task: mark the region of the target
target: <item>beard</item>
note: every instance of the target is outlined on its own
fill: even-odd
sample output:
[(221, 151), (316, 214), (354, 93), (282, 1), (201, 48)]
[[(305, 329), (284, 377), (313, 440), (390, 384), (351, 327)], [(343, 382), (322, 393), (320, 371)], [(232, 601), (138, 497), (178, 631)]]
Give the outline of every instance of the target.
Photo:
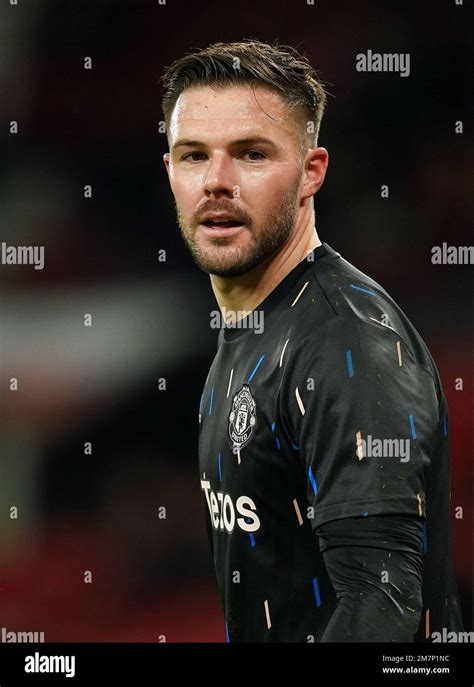
[(205, 245), (195, 240), (195, 232), (199, 223), (198, 220), (187, 222), (175, 202), (177, 217), (182, 237), (198, 267), (208, 274), (223, 277), (236, 277), (244, 274), (271, 257), (289, 240), (295, 226), (298, 212), (297, 201), (300, 179), (300, 171), (277, 205), (265, 218), (260, 226), (255, 227), (251, 217), (229, 202), (227, 204), (217, 201), (209, 207), (204, 207), (200, 214), (211, 210), (238, 214), (246, 226), (243, 230), (250, 233), (250, 239), (243, 245), (233, 246), (226, 237), (206, 238)]

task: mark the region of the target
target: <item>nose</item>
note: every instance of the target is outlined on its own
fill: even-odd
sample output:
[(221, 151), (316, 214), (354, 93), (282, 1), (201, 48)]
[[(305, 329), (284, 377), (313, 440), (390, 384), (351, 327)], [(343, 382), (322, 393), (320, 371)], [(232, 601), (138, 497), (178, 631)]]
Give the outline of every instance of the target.
[(232, 197), (236, 185), (236, 181), (232, 167), (231, 161), (227, 155), (217, 153), (212, 156), (204, 181), (204, 187), (206, 194), (217, 196), (224, 195)]

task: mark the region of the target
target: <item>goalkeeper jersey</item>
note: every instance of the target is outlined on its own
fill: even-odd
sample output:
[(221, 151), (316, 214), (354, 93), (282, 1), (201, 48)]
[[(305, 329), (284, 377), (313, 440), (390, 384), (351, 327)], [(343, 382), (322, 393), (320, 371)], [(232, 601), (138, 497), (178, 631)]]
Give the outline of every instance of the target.
[(424, 527), (423, 558), (423, 608), (414, 641), (432, 641), (432, 633), (463, 629), (452, 561), (450, 527), (450, 437), (448, 411), (437, 368), (423, 340), (403, 312), (383, 288), (324, 242), (299, 263), (251, 313), (231, 327), (223, 325), (219, 332), (217, 350), (202, 391), (199, 408), (199, 472), (206, 523), (224, 613), (226, 641), (320, 641), (337, 603), (318, 544), (317, 528), (330, 521), (373, 515), (408, 515), (421, 520)]

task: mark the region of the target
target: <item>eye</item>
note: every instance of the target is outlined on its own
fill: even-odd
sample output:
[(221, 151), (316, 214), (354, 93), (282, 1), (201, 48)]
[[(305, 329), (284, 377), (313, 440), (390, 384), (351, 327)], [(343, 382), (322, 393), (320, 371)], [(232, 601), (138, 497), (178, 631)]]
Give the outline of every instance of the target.
[[(204, 155), (204, 153), (200, 152), (193, 152), (182, 156), (181, 160), (186, 160), (192, 156), (199, 155)], [(193, 161), (192, 159), (191, 161)]]
[[(204, 158), (202, 157), (206, 155), (202, 152), (197, 151), (189, 153), (182, 156), (181, 160), (185, 161), (196, 162)], [(250, 161), (257, 161), (265, 158), (264, 154), (258, 151), (254, 150), (250, 150), (245, 152), (242, 156), (243, 157), (248, 155), (252, 156)], [(197, 159), (193, 156), (198, 156), (198, 159)]]
[(259, 156), (256, 158), (252, 158), (255, 160), (264, 159), (264, 154), (258, 151), (254, 150), (251, 150), (244, 153), (244, 157), (246, 155), (250, 155)]

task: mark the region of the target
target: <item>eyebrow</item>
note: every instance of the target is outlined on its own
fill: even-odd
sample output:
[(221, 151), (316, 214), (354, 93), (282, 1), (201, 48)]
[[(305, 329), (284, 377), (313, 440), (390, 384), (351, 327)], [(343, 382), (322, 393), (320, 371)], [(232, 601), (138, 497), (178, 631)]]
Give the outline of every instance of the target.
[[(234, 140), (230, 142), (230, 146), (241, 145), (247, 145), (264, 144), (269, 145), (274, 148), (276, 148), (275, 144), (272, 140), (262, 136), (254, 136), (250, 137), (244, 138)], [(207, 147), (205, 143), (201, 141), (188, 139), (178, 139), (172, 147), (173, 150), (181, 146), (200, 147)]]

